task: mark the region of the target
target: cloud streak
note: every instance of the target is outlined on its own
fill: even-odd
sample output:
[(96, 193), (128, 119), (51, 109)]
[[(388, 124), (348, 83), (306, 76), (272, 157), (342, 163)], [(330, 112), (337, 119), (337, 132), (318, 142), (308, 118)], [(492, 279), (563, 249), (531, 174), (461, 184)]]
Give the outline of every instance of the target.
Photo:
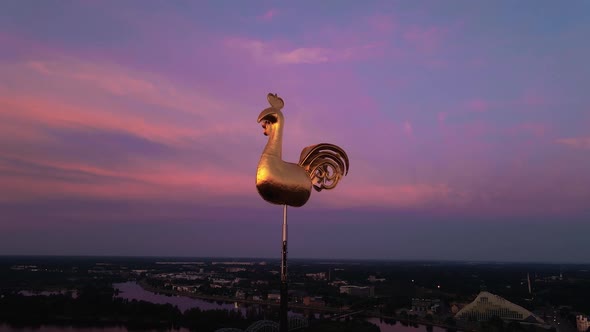
[(265, 41), (253, 39), (235, 38), (230, 38), (226, 40), (226, 44), (229, 49), (245, 52), (245, 54), (251, 57), (256, 61), (260, 63), (279, 65), (312, 65), (352, 61), (370, 56), (370, 52), (380, 47), (379, 43), (365, 43), (357, 46), (337, 47), (331, 48), (310, 46), (312, 47), (296, 47), (290, 46), (286, 43), (278, 41)]
[(556, 141), (557, 143), (576, 149), (590, 149), (590, 137), (574, 137), (572, 138), (561, 138)]
[(260, 16), (259, 17), (260, 20), (265, 21), (270, 21), (274, 19), (279, 13), (280, 12), (276, 9), (270, 9)]

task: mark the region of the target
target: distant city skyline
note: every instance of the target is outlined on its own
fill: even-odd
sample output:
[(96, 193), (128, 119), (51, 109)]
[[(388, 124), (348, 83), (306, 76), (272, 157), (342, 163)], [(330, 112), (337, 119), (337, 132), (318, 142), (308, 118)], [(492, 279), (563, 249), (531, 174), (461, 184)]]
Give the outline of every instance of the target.
[(333, 142), (348, 152), (351, 171), (331, 193), (315, 192), (306, 207), (289, 209), (290, 257), (511, 261), (590, 262), (590, 111), (589, 20), (590, 2), (579, 0), (565, 4), (548, 1), (496, 2), (408, 2), (400, 1), (275, 3), (268, 1), (243, 2), (77, 1), (41, 2), (8, 0), (0, 13), (0, 250), (0, 254), (280, 257), (281, 207), (261, 201), (254, 184), (257, 164), (266, 141), (256, 117), (267, 106), (266, 93), (278, 93), (285, 101), (284, 160), (296, 162), (303, 147), (320, 142)]

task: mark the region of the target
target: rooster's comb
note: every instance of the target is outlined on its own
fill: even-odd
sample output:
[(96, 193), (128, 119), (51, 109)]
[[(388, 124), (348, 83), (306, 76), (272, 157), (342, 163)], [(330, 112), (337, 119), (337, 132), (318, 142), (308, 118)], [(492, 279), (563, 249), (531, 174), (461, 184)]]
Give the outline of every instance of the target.
[(284, 106), (284, 102), (282, 98), (281, 98), (277, 96), (279, 95), (270, 93), (267, 95), (267, 99), (272, 107), (279, 110), (283, 108)]

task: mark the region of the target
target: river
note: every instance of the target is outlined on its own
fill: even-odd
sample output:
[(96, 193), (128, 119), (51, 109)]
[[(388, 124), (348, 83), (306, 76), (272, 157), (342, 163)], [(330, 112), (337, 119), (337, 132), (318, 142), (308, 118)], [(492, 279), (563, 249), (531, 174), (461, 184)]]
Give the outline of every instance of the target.
[[(153, 293), (145, 290), (135, 282), (113, 283), (113, 287), (119, 289), (119, 297), (131, 300), (141, 300), (159, 304), (171, 304), (176, 306), (182, 311), (192, 308), (199, 308), (202, 310), (222, 309), (227, 310), (237, 310), (241, 311), (243, 315), (247, 315), (249, 310), (256, 308), (262, 310), (259, 305), (244, 305), (236, 303), (213, 301), (192, 298), (185, 296), (171, 296)], [(0, 324), (0, 331), (5, 332), (129, 332), (125, 327), (113, 327), (99, 328), (77, 327), (49, 326), (18, 328), (9, 326), (5, 324)], [(382, 332), (446, 332), (446, 329), (434, 326), (429, 327), (422, 325), (407, 326), (398, 321), (387, 320), (383, 320), (379, 318), (369, 318), (366, 320), (378, 326)], [(176, 330), (170, 330), (174, 332), (189, 332), (189, 330), (183, 328)], [(290, 315), (298, 315), (294, 312), (290, 312)]]
[(140, 285), (135, 282), (125, 282), (123, 283), (117, 283), (113, 284), (113, 288), (117, 288), (120, 292), (118, 296), (125, 299), (132, 300), (141, 300), (158, 304), (171, 304), (176, 306), (183, 312), (188, 309), (194, 308), (198, 308), (202, 310), (213, 310), (217, 309), (230, 310), (238, 310), (242, 311), (242, 314), (246, 314), (243, 306), (239, 307), (234, 303), (214, 301), (210, 301), (192, 298), (185, 296), (172, 296), (154, 293), (143, 289)]
[[(178, 307), (183, 312), (188, 309), (194, 308), (198, 308), (204, 311), (217, 309), (226, 310), (236, 310), (241, 312), (244, 317), (248, 317), (251, 313), (264, 312), (266, 305), (254, 304), (247, 304), (236, 302), (230, 302), (207, 300), (193, 298), (186, 296), (176, 296), (159, 294), (143, 289), (140, 285), (135, 282), (125, 282), (123, 283), (116, 283), (112, 286), (120, 291), (119, 297), (130, 300), (141, 300), (158, 304), (171, 304)], [(293, 311), (289, 311), (290, 316), (302, 314)]]
[[(0, 331), (5, 332), (129, 332), (127, 328), (123, 327), (104, 327), (106, 328), (96, 327), (93, 328), (89, 327), (81, 327), (59, 326), (42, 325), (38, 327), (13, 327), (6, 324), (0, 324)], [(183, 328), (175, 330), (169, 330), (169, 332), (190, 332), (190, 330)], [(163, 332), (160, 330), (152, 330), (146, 332)]]
[[(122, 292), (118, 295), (123, 298), (141, 300), (162, 304), (168, 303), (176, 306), (183, 311), (187, 309), (198, 307), (203, 310), (220, 309), (239, 310), (246, 316), (246, 308), (257, 305), (244, 305), (236, 303), (219, 302), (215, 302), (192, 298), (184, 296), (170, 296), (159, 294), (144, 290), (141, 286), (134, 282), (126, 282), (124, 283), (114, 284), (113, 287), (118, 289)], [(446, 332), (446, 329), (434, 326), (429, 327), (424, 325), (404, 326), (400, 321), (384, 320), (377, 318), (369, 318), (368, 321), (380, 327), (381, 332), (417, 332), (421, 331), (430, 332)], [(291, 315), (296, 315), (296, 312), (290, 312)]]
[(429, 326), (417, 324), (409, 325), (404, 325), (399, 321), (383, 320), (374, 316), (373, 318), (368, 318), (367, 321), (376, 325), (379, 327), (381, 332), (436, 332), (448, 332), (445, 328), (434, 326)]

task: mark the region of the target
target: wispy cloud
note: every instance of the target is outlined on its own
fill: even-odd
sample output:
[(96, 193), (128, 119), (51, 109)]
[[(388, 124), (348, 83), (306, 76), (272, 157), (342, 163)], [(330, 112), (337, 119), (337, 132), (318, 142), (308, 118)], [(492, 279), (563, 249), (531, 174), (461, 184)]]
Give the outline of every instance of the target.
[(111, 63), (107, 64), (102, 64), (94, 62), (85, 62), (75, 58), (67, 57), (48, 60), (26, 61), (25, 66), (38, 73), (57, 80), (66, 80), (73, 82), (86, 83), (96, 88), (117, 96), (126, 96), (163, 107), (194, 113), (201, 113), (209, 111), (222, 109), (222, 104), (195, 94), (188, 94), (169, 83), (166, 79), (145, 73), (139, 73)]
[(278, 9), (273, 8), (268, 10), (263, 14), (258, 17), (260, 20), (267, 21), (273, 20), (279, 13)]
[[(207, 114), (216, 113), (222, 116), (236, 107), (231, 102), (210, 97), (202, 93), (195, 93), (176, 86), (157, 76), (133, 71), (116, 65), (91, 63), (71, 58), (62, 58), (42, 61), (30, 61), (24, 64), (13, 64), (0, 69), (8, 77), (15, 77), (16, 84), (22, 84), (22, 88), (0, 88), (0, 102), (4, 107), (2, 113), (12, 119), (32, 119), (36, 122), (50, 124), (54, 126), (80, 126), (123, 131), (150, 139), (181, 142), (190, 139), (229, 132), (238, 133), (248, 126), (238, 122), (221, 124), (210, 118), (203, 118)], [(35, 84), (24, 89), (27, 84), (42, 81), (48, 82), (50, 87), (35, 91)], [(153, 110), (145, 113), (144, 108)]]
[(464, 103), (465, 107), (468, 111), (475, 112), (485, 112), (489, 110), (491, 106), (490, 102), (480, 98), (475, 98), (477, 99), (472, 99), (467, 101)]
[(322, 64), (330, 62), (338, 62), (354, 60), (367, 54), (372, 50), (380, 46), (377, 44), (365, 44), (358, 46), (352, 46), (332, 48), (318, 47), (290, 47), (284, 43), (278, 42), (269, 42), (253, 39), (231, 38), (226, 41), (226, 45), (231, 48), (243, 51), (260, 63), (280, 65), (311, 64)]
[[(233, 106), (231, 101), (223, 100), (180, 88), (160, 77), (109, 63), (91, 63), (71, 57), (48, 59), (8, 64), (0, 62), (0, 75), (11, 78), (13, 84), (0, 86), (0, 129), (4, 128), (0, 134), (0, 184), (0, 200), (29, 199), (50, 195), (128, 199), (159, 199), (166, 191), (169, 199), (181, 200), (186, 197), (204, 194), (202, 198), (248, 192), (252, 186), (250, 176), (233, 167), (242, 156), (222, 156), (223, 145), (234, 139), (241, 140), (255, 133), (253, 121), (243, 121), (249, 114), (229, 116)], [(226, 122), (207, 115), (214, 115), (231, 120)], [(251, 163), (255, 165), (256, 158), (253, 150)]]
[(276, 53), (274, 59), (277, 64), (316, 64), (328, 62), (330, 59), (329, 55), (330, 51), (326, 49), (320, 48), (298, 48), (291, 51), (286, 52), (282, 52)]
[(573, 137), (571, 138), (565, 138), (557, 139), (557, 143), (568, 146), (569, 147), (579, 149), (590, 149), (590, 137)]
[(369, 184), (355, 187), (354, 191), (334, 191), (330, 196), (326, 195), (315, 199), (320, 200), (324, 203), (333, 203), (329, 205), (352, 207), (369, 206), (377, 207), (380, 206), (387, 206), (391, 208), (413, 208), (426, 206), (432, 204), (439, 206), (447, 206), (453, 203), (454, 192), (445, 184), (393, 184), (385, 185)]
[(275, 45), (271, 42), (264, 42), (259, 40), (249, 39), (237, 39), (233, 38), (226, 41), (229, 47), (244, 51), (256, 60), (260, 62), (274, 64), (316, 64), (325, 63), (335, 58), (331, 56), (335, 53), (330, 49), (315, 47), (307, 48), (303, 47), (284, 50), (279, 49), (278, 45)]
[(394, 18), (390, 15), (378, 14), (373, 15), (367, 18), (369, 25), (379, 33), (386, 34), (391, 34), (394, 30), (396, 26)]
[(412, 124), (408, 121), (405, 121), (403, 125), (403, 129), (406, 134), (410, 136), (414, 135), (413, 134), (413, 128)]

